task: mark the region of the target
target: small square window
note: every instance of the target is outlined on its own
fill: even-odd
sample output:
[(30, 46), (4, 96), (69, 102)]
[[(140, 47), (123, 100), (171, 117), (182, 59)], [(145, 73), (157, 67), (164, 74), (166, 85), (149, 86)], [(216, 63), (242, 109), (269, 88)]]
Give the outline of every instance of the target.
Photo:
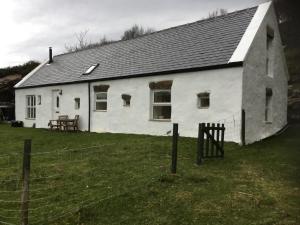
[(80, 109), (80, 98), (76, 98), (74, 99), (75, 103), (75, 109)]
[(122, 94), (122, 96), (121, 96), (123, 100), (123, 106), (125, 107), (129, 107), (130, 106), (131, 96), (127, 94)]
[(209, 108), (210, 104), (210, 93), (204, 92), (206, 93), (200, 93), (196, 96), (198, 96), (198, 103), (197, 101), (198, 108)]

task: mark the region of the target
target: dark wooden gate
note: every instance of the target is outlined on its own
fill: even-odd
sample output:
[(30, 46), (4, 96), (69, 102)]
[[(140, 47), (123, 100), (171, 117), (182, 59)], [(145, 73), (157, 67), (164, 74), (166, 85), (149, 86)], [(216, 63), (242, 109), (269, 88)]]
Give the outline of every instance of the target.
[(205, 158), (224, 158), (224, 140), (225, 128), (224, 124), (215, 123), (209, 124), (211, 123), (200, 123), (199, 126), (198, 135), (197, 156), (197, 164), (200, 165)]

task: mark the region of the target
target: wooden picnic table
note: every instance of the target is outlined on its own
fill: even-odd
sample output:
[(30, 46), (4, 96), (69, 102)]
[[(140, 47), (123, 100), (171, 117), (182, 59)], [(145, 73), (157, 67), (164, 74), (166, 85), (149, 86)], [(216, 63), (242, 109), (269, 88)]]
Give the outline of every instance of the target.
[(77, 114), (74, 119), (67, 118), (69, 117), (67, 116), (58, 116), (60, 117), (56, 120), (50, 120), (48, 125), (49, 125), (51, 130), (55, 129), (62, 130), (70, 130), (71, 127), (73, 131), (78, 130), (79, 118), (79, 117)]

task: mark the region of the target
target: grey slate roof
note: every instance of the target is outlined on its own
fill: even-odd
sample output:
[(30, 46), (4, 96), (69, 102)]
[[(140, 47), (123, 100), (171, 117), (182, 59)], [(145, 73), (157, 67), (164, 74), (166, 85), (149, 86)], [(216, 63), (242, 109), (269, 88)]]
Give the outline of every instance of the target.
[[(257, 7), (247, 9), (238, 11), (214, 18), (202, 20), (156, 32), (136, 39), (125, 41), (121, 41), (104, 46), (76, 52), (59, 55), (53, 57), (53, 63), (42, 67), (19, 86), (20, 87), (36, 86), (43, 85), (102, 79), (115, 79), (125, 77), (136, 76), (154, 73), (203, 67), (227, 64), (256, 11)], [(99, 66), (89, 75), (82, 75), (90, 66), (99, 63)]]

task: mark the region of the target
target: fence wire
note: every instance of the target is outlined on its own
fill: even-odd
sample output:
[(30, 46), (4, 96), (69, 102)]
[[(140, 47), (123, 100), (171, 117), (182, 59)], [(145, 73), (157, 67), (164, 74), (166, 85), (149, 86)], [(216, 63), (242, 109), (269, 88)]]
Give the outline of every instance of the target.
[[(31, 158), (29, 214), (29, 218), (30, 224), (49, 224), (68, 215), (76, 214), (78, 211), (95, 204), (100, 204), (100, 203), (124, 194), (133, 192), (138, 188), (145, 188), (148, 184), (159, 180), (160, 177), (167, 172), (169, 158), (166, 154), (170, 147), (168, 146), (162, 146), (154, 152), (150, 146), (140, 147), (135, 146), (135, 150), (131, 152), (130, 146), (118, 146), (116, 143), (111, 145), (90, 146), (79, 148), (32, 153)], [(22, 155), (13, 154), (0, 157), (0, 224), (9, 225), (20, 224), (21, 209), (22, 177)]]

